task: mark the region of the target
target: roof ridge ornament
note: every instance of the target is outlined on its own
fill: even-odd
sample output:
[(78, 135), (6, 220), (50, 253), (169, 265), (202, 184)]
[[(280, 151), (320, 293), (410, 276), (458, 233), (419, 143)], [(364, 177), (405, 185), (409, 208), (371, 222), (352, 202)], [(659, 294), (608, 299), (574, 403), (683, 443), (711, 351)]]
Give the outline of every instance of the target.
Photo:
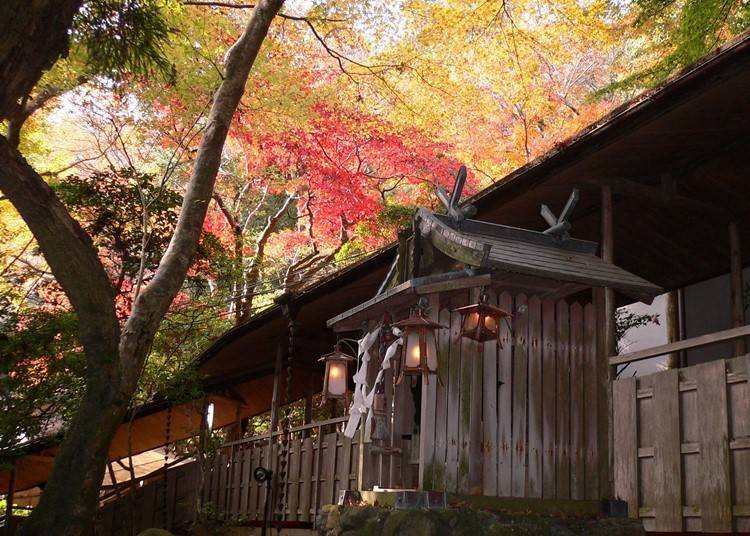
[(469, 218), (476, 214), (477, 210), (474, 205), (468, 204), (462, 207), (459, 206), (460, 197), (467, 178), (467, 170), (466, 166), (462, 165), (456, 174), (455, 181), (452, 193), (450, 199), (445, 189), (441, 185), (436, 186), (436, 195), (445, 207), (447, 214), (455, 224), (459, 224), (467, 218)]
[(561, 240), (568, 240), (570, 237), (570, 230), (572, 226), (569, 220), (575, 207), (578, 202), (580, 197), (579, 190), (574, 188), (571, 193), (559, 217), (556, 217), (549, 207), (545, 204), (541, 204), (540, 214), (549, 226), (543, 233), (551, 235)]

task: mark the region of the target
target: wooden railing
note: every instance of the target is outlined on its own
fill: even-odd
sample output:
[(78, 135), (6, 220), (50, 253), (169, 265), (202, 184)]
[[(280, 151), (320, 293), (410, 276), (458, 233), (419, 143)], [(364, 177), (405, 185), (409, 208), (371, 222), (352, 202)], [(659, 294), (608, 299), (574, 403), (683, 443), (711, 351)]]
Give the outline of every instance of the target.
[[(348, 421), (349, 415), (346, 416), (333, 418), (293, 427), (289, 431), (292, 436), (307, 432), (320, 433), (324, 428), (337, 426)], [(266, 442), (272, 437), (279, 437), (284, 433), (281, 431), (273, 431), (275, 432), (262, 434), (230, 442), (224, 443), (221, 448), (225, 450), (235, 447), (261, 442)]]
[(610, 356), (609, 361), (609, 365), (620, 365), (672, 353), (683, 351), (750, 336), (750, 325), (748, 325), (703, 335), (676, 342), (615, 356)]
[[(288, 473), (283, 501), (284, 521), (313, 523), (322, 505), (335, 503), (339, 490), (356, 488), (359, 463), (359, 434), (353, 439), (345, 438), (341, 429), (349, 417), (341, 417), (292, 428), (288, 449)], [(224, 444), (207, 473), (203, 496), (203, 504), (224, 519), (249, 522), (262, 520), (266, 501), (266, 485), (255, 481), (251, 473), (258, 466), (269, 468), (276, 474), (277, 467), (280, 432), (273, 432)], [(278, 513), (279, 499), (271, 510), (272, 515)]]

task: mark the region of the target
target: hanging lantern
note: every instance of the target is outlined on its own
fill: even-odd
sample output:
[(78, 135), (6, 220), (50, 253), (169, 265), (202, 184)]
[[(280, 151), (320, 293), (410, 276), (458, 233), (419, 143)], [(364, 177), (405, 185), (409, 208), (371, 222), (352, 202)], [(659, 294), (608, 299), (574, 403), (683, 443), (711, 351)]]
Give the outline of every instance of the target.
[(504, 318), (507, 322), (512, 315), (506, 311), (495, 306), (487, 302), (487, 295), (482, 292), (478, 303), (458, 308), (453, 311), (462, 314), (462, 327), (460, 336), (475, 340), (479, 342), (484, 342), (491, 339), (497, 339), (499, 334), (500, 323)]
[(349, 392), (348, 387), (348, 367), (349, 363), (355, 361), (355, 358), (342, 352), (337, 344), (334, 351), (321, 357), (318, 361), (325, 362), (325, 372), (322, 396), (322, 403), (328, 400), (337, 399), (348, 399)]
[(404, 376), (417, 376), (422, 375), (426, 383), (429, 383), (428, 375), (437, 373), (438, 365), (435, 331), (443, 326), (424, 317), (424, 310), (423, 306), (418, 306), (410, 317), (392, 325), (403, 331), (402, 338), (403, 342), (402, 347), (401, 361), (399, 378), (396, 384), (400, 384)]

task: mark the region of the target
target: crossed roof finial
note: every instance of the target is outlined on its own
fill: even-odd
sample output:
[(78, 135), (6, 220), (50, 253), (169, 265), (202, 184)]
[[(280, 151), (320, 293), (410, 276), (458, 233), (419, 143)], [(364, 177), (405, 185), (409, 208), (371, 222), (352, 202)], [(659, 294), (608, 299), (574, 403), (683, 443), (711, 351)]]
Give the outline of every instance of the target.
[(456, 175), (454, 186), (451, 196), (449, 198), (445, 189), (441, 186), (436, 186), (436, 195), (445, 207), (448, 215), (455, 223), (460, 223), (466, 219), (476, 214), (477, 209), (472, 205), (467, 205), (463, 207), (459, 206), (460, 197), (467, 178), (467, 168), (462, 165)]
[(550, 227), (543, 233), (554, 236), (559, 239), (563, 240), (567, 240), (570, 236), (569, 232), (571, 228), (570, 217), (579, 199), (579, 190), (574, 188), (559, 217), (556, 217), (549, 207), (542, 203), (540, 212), (542, 217)]

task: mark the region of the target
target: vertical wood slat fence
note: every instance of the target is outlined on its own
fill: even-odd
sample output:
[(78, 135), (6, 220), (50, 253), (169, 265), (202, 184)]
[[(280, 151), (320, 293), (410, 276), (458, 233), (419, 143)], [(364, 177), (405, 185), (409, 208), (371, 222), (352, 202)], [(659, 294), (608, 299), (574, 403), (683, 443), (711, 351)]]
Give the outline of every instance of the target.
[(615, 495), (628, 502), (630, 515), (641, 517), (647, 530), (723, 532), (750, 531), (750, 383), (750, 355), (727, 360), (720, 360), (681, 369), (668, 370), (647, 376), (621, 379), (614, 382), (614, 431)]
[(433, 381), (424, 389), (422, 405), (423, 488), (460, 493), (479, 493), (490, 496), (536, 497), (568, 499), (599, 499), (600, 462), (598, 450), (599, 432), (597, 427), (599, 404), (597, 375), (604, 373), (604, 364), (597, 356), (597, 317), (594, 305), (555, 301), (504, 292), (498, 296), (491, 294), (489, 300), (513, 314), (512, 330), (503, 321), (499, 341), (480, 343), (458, 337), (461, 317), (446, 307), (439, 312), (439, 322), (449, 327), (438, 334), (442, 384)]
[[(284, 521), (314, 522), (318, 512), (323, 505), (337, 502), (339, 490), (356, 489), (359, 454), (359, 434), (353, 439), (346, 438), (340, 430), (332, 430), (346, 421), (348, 416), (294, 428), (289, 445), (289, 459), (284, 511)], [(242, 521), (259, 521), (263, 519), (266, 496), (266, 485), (255, 481), (251, 472), (260, 465), (276, 471), (277, 445), (274, 441), (271, 459), (267, 459), (269, 435), (264, 435), (226, 444), (207, 472), (203, 493), (203, 504), (218, 514), (221, 518)], [(279, 511), (275, 508), (270, 511), (272, 516)]]
[[(284, 521), (313, 523), (322, 505), (336, 503), (339, 490), (356, 489), (359, 457), (359, 434), (353, 439), (345, 438), (339, 429), (348, 418), (342, 417), (293, 428), (289, 448), (289, 472), (285, 496)], [(108, 501), (100, 508), (95, 534), (123, 536), (151, 527), (173, 530), (185, 526), (195, 519), (200, 487), (200, 469), (196, 461), (168, 469), (166, 480), (159, 474), (131, 493), (126, 489), (119, 498)], [(203, 484), (200, 502), (204, 515), (219, 519), (243, 522), (257, 522), (262, 520), (266, 496), (265, 484), (260, 484), (254, 480), (252, 473), (257, 466), (264, 466), (276, 470), (278, 440), (280, 433), (273, 433), (272, 455), (268, 460), (268, 434), (235, 441), (224, 446), (213, 460), (208, 462)], [(270, 509), (271, 516), (277, 513), (277, 509)]]
[(100, 507), (95, 526), (95, 534), (105, 536), (129, 536), (151, 527), (171, 529), (187, 526), (195, 519), (200, 472), (197, 462), (190, 462), (169, 469), (166, 473), (167, 477), (163, 479), (163, 473), (132, 492), (126, 487), (123, 491), (121, 497), (107, 502)]

